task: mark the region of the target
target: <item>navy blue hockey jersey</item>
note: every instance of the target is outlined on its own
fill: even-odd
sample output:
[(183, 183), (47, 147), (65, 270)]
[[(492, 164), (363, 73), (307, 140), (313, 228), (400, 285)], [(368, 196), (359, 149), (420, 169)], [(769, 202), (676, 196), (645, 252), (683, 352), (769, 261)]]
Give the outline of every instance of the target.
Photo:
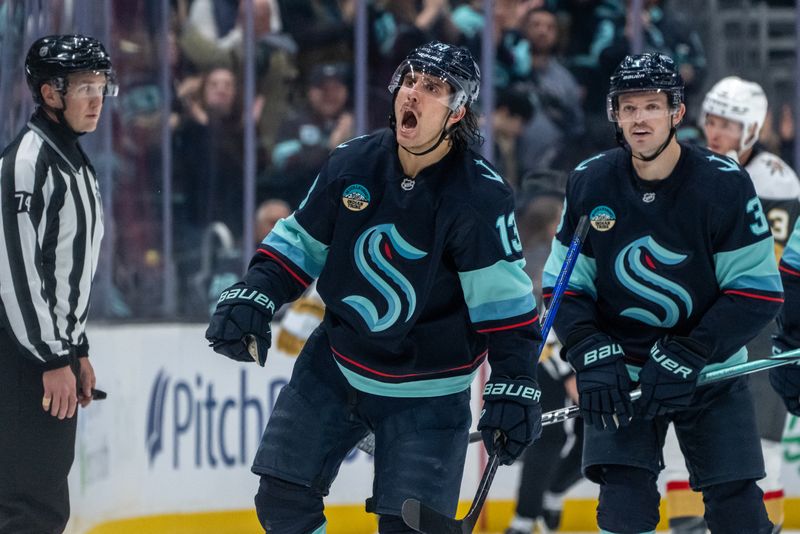
[(773, 250), (773, 238), (750, 178), (735, 161), (702, 148), (681, 144), (681, 156), (670, 177), (656, 182), (642, 180), (635, 173), (629, 153), (621, 148), (602, 153), (579, 164), (569, 177), (564, 214), (542, 277), (546, 295), (550, 293), (580, 215), (588, 215), (592, 226), (553, 326), (561, 339), (570, 344), (571, 338), (592, 330), (605, 332), (623, 346), (627, 363), (639, 366), (646, 360), (655, 341), (668, 333), (692, 338), (708, 349), (710, 368), (743, 361), (748, 357), (744, 346), (778, 313), (782, 300), (782, 288)]
[(297, 297), (314, 278), (327, 309), (323, 323), (330, 340), (332, 353), (340, 369), (354, 388), (379, 395), (409, 397), (444, 395), (466, 389), (487, 353), (494, 373), (504, 376), (533, 376), (540, 333), (531, 283), (523, 268), (522, 249), (516, 229), (512, 189), (483, 158), (471, 151), (449, 154), (411, 180), (401, 170), (394, 133), (387, 129), (380, 134), (358, 138), (342, 144), (330, 156), (297, 212), (279, 223), (263, 241), (244, 280), (259, 287), (279, 304)]
[(786, 303), (779, 314), (778, 321), (782, 333), (793, 346), (800, 348), (800, 219), (798, 219), (790, 238), (783, 252), (780, 264), (780, 270), (786, 296)]

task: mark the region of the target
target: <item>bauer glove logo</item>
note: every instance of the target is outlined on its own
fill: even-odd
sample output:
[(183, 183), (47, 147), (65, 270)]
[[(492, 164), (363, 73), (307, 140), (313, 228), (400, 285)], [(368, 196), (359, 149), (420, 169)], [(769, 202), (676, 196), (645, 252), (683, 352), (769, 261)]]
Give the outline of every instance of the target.
[(587, 366), (600, 360), (610, 356), (623, 356), (623, 351), (620, 345), (615, 343), (611, 343), (589, 351), (584, 354), (584, 366)]
[(533, 387), (520, 384), (510, 383), (486, 383), (483, 393), (484, 397), (488, 395), (515, 398), (515, 397), (532, 401), (538, 402), (542, 393), (539, 390)]
[(689, 367), (682, 365), (676, 361), (668, 357), (666, 353), (659, 351), (657, 345), (654, 345), (651, 349), (651, 358), (660, 364), (665, 369), (677, 375), (679, 375), (686, 379), (690, 377), (694, 371)]
[(254, 289), (242, 288), (230, 288), (230, 289), (223, 291), (218, 300), (218, 305), (228, 300), (249, 300), (264, 307), (272, 313), (274, 314), (275, 310), (275, 304), (265, 295)]

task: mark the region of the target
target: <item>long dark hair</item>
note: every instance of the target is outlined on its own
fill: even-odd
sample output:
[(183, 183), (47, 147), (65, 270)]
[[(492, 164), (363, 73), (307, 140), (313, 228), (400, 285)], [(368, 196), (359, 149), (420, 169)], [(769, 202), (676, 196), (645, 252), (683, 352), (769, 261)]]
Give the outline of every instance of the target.
[(465, 115), (460, 121), (453, 126), (448, 136), (451, 141), (452, 149), (456, 151), (463, 151), (473, 146), (479, 146), (483, 144), (484, 140), (479, 128), (478, 121), (478, 116), (470, 106), (467, 106)]

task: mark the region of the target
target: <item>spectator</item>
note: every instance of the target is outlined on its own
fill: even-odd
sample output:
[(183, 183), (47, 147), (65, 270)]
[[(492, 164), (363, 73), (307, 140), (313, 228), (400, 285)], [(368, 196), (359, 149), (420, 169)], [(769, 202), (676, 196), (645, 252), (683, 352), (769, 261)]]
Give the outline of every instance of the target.
[[(565, 157), (564, 143), (568, 138), (572, 144), (586, 133), (582, 105), (582, 91), (574, 77), (556, 58), (559, 36), (558, 22), (555, 12), (544, 8), (539, 8), (530, 11), (525, 19), (524, 34), (530, 44), (529, 52), (532, 70), (527, 83), (533, 93), (537, 96), (539, 113), (526, 128), (524, 137), (526, 146), (536, 148), (523, 152), (522, 172), (554, 166), (564, 170), (572, 168), (588, 154), (570, 147), (570, 157)], [(542, 157), (547, 153), (551, 157)]]
[[(519, 30), (520, 23), (529, 10), (542, 4), (543, 0), (495, 0), (493, 15), (493, 34), (496, 53), (494, 67), (494, 85), (498, 88), (505, 88), (527, 79), (531, 72), (531, 65), (528, 53), (529, 45)], [(469, 49), (479, 62), (482, 54), (482, 35), (484, 23), (483, 2), (474, 1), (461, 5), (453, 11), (451, 18), (461, 34), (460, 42)]]
[(254, 234), (255, 242), (259, 244), (279, 220), (288, 217), (291, 213), (290, 207), (285, 201), (278, 199), (267, 199), (262, 202), (256, 210), (256, 214), (254, 228)]
[(278, 0), (285, 30), (297, 44), (298, 49), (297, 62), (300, 80), (307, 79), (313, 66), (318, 64), (339, 61), (351, 61), (353, 36), (352, 31), (356, 0)]
[(354, 121), (349, 105), (349, 67), (340, 63), (316, 65), (311, 71), (306, 92), (308, 109), (296, 110), (281, 127), (278, 141), (272, 153), (272, 167), (263, 186), (262, 196), (276, 197), (287, 201), (292, 208), (296, 209), (308, 190), (319, 169), (331, 150), (353, 136)]
[(516, 190), (520, 187), (520, 159), (522, 155), (519, 149), (524, 128), (533, 116), (533, 106), (524, 90), (517, 88), (511, 88), (498, 93), (492, 118), (495, 144), (495, 163), (500, 173)]
[(237, 77), (229, 67), (215, 67), (198, 77), (187, 78), (178, 90), (186, 109), (173, 135), (173, 172), (174, 234), (179, 277), (184, 281), (197, 269), (197, 234), (214, 222), (223, 222), (227, 231), (240, 239), (242, 233), (241, 206), (243, 191), (243, 134)]
[[(275, 0), (252, 0), (254, 31), (256, 42), (256, 85), (257, 95), (252, 112), (256, 119), (261, 149), (268, 152), (273, 147), (279, 126), (288, 112), (290, 93), (297, 74), (295, 63), (297, 45), (291, 37), (276, 30), (273, 21), (277, 14), (272, 6)], [(239, 15), (234, 28), (222, 39), (211, 39), (202, 25), (198, 27), (191, 16), (182, 29), (179, 39), (179, 46), (190, 63), (200, 70), (206, 71), (217, 66), (224, 66), (235, 72), (241, 72), (244, 63), (243, 36), (243, 9), (240, 5)]]

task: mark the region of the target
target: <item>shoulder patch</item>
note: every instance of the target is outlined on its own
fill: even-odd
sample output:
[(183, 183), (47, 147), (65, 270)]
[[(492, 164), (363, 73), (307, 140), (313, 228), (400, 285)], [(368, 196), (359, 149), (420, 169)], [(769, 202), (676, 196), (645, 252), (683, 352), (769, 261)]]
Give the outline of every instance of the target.
[(371, 197), (368, 190), (363, 186), (359, 184), (353, 184), (346, 188), (342, 196), (343, 205), (350, 211), (360, 211), (364, 209), (369, 205)]
[(603, 232), (610, 230), (613, 228), (616, 222), (616, 216), (614, 212), (610, 207), (603, 205), (594, 208), (590, 214), (590, 222), (593, 228), (598, 231)]

